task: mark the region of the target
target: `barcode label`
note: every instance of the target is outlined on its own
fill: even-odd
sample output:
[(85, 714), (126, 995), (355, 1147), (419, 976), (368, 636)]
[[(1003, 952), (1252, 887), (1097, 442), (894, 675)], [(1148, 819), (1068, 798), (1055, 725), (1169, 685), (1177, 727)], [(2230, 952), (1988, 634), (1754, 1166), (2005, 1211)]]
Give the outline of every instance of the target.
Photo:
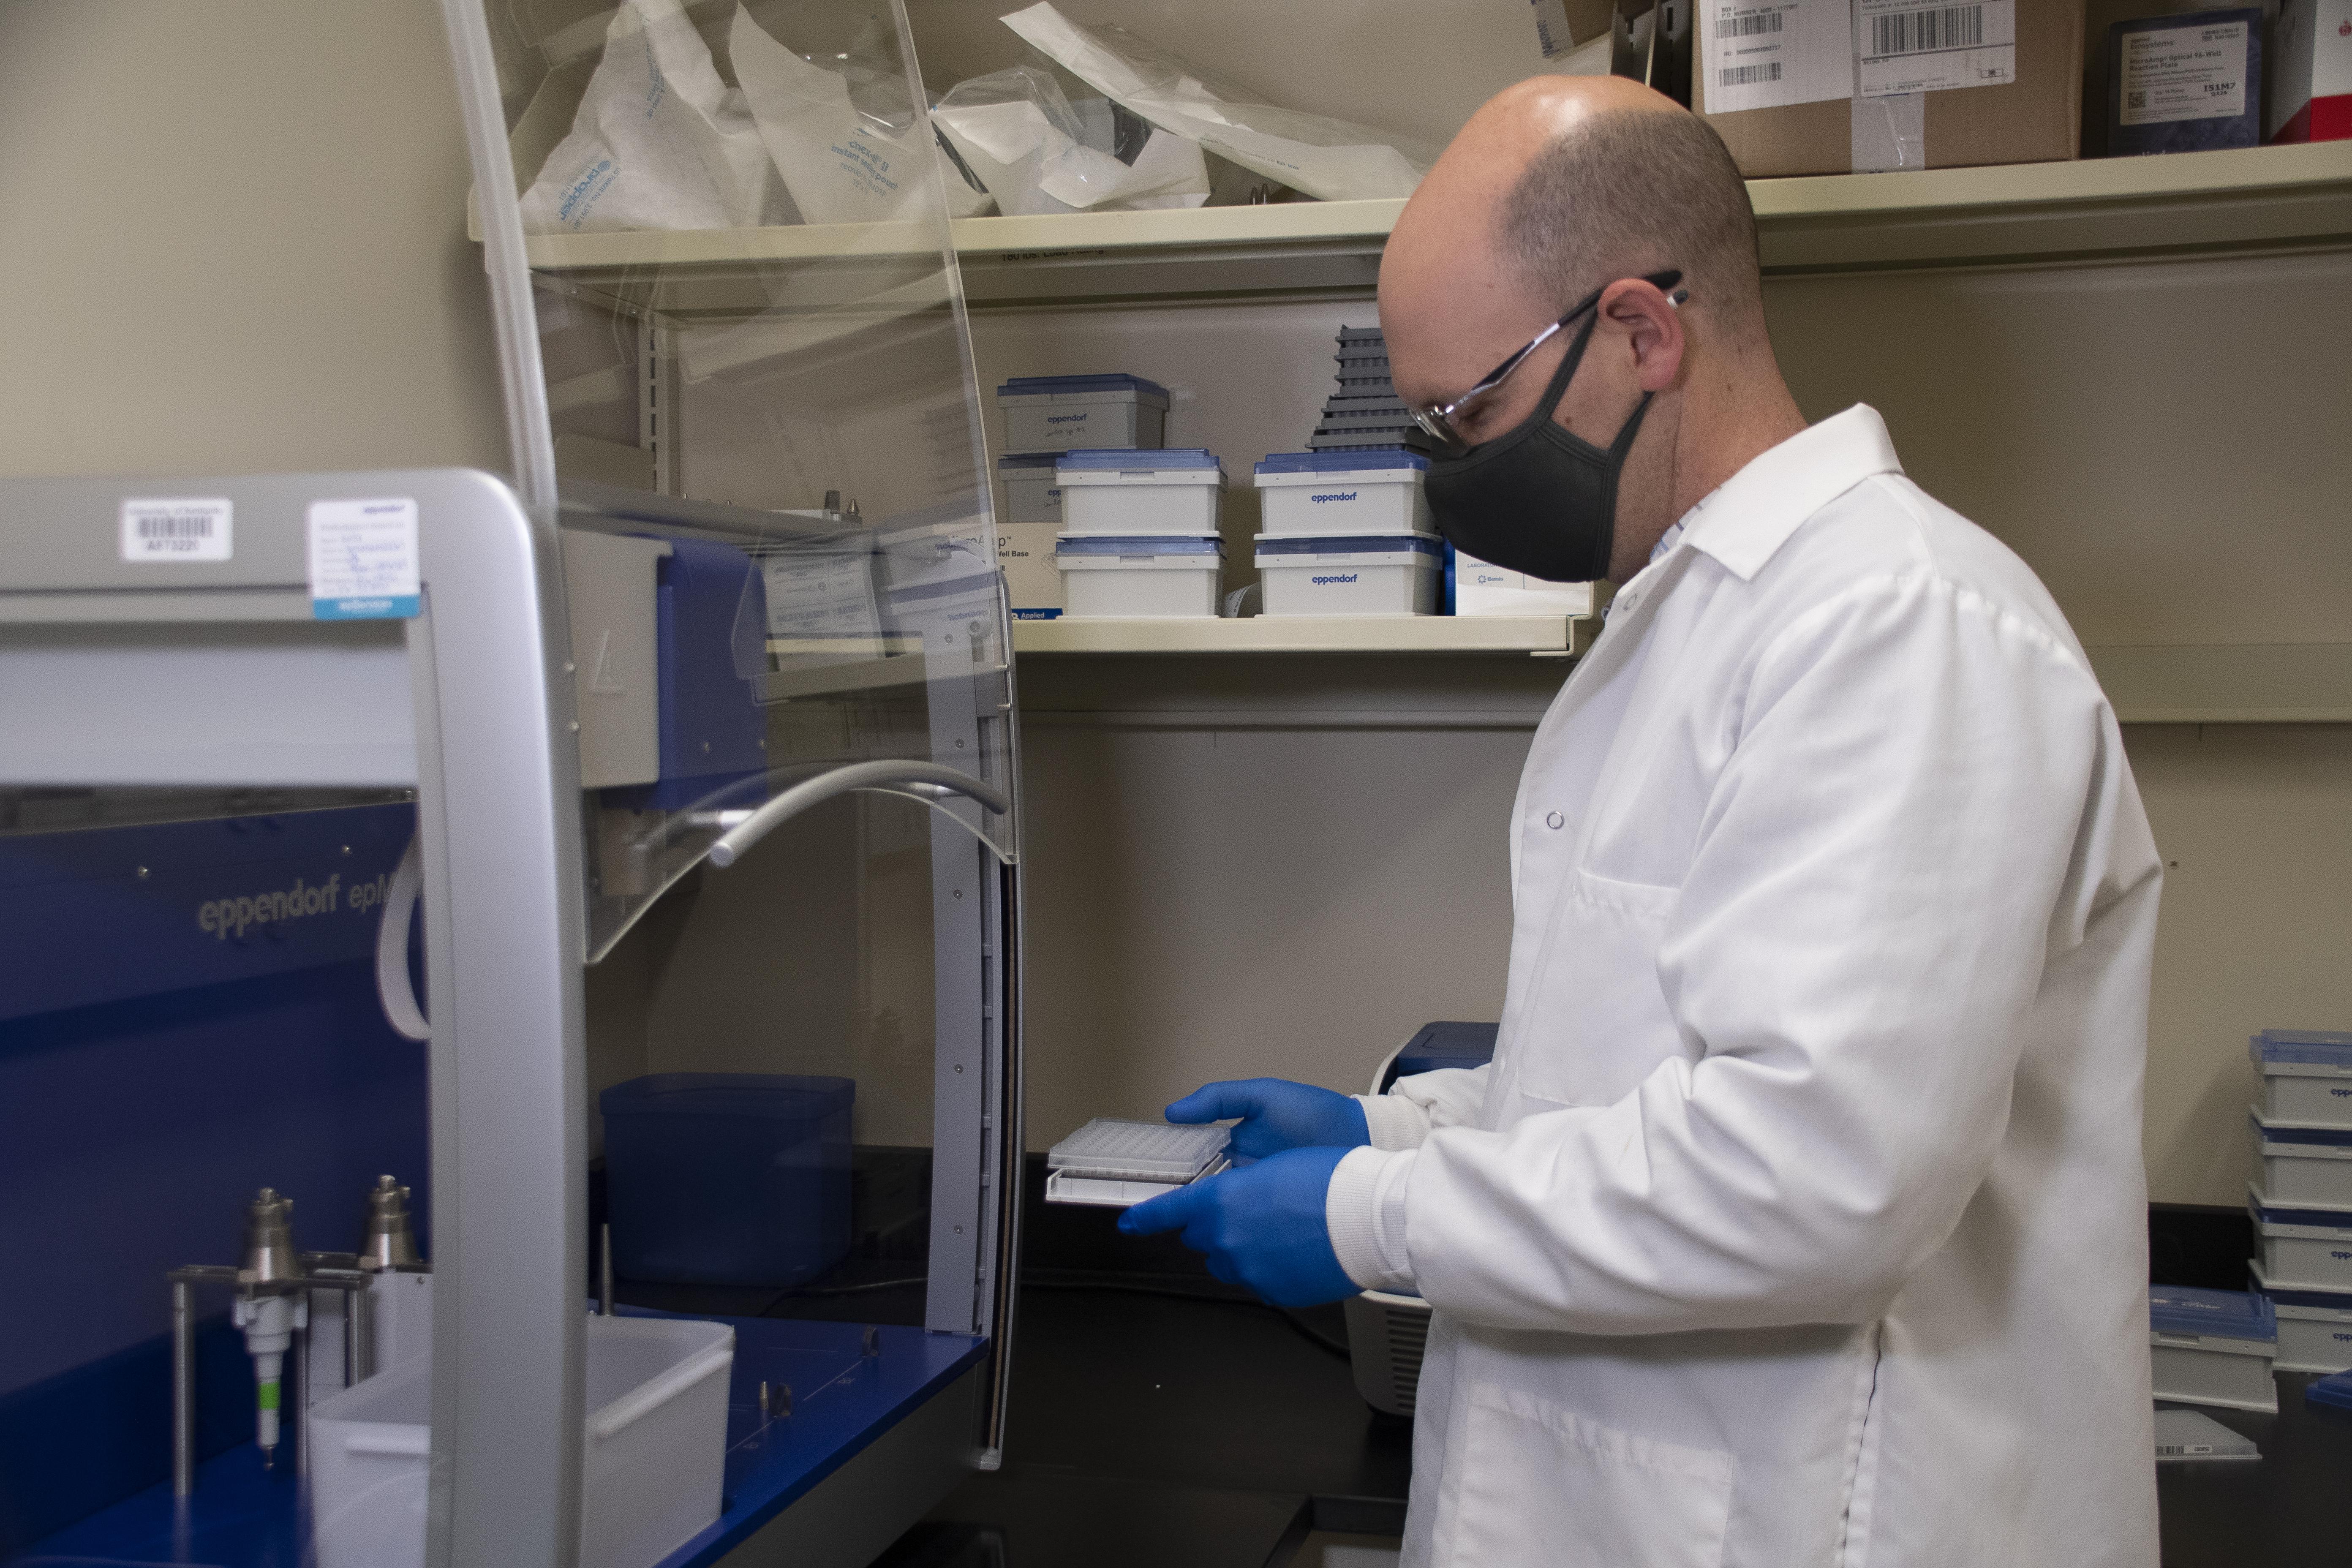
[(226, 498), (179, 499), (131, 499), (121, 504), (120, 551), (121, 560), (131, 563), (225, 562), (233, 558), (232, 504)]
[(1734, 16), (1720, 24), (1720, 30), (1726, 37), (1748, 37), (1769, 33), (1776, 34), (1783, 31), (1783, 18), (1780, 12)]
[(1765, 82), (1779, 82), (1782, 76), (1782, 66), (1779, 61), (1744, 66), (1726, 68), (1720, 71), (1720, 85), (1726, 87), (1746, 86)]
[(1710, 0), (1695, 7), (1699, 54), (1692, 64), (1708, 113), (1731, 113), (1847, 98), (1853, 90), (1854, 28), (1851, 0)]
[(1869, 54), (1878, 57), (1980, 47), (1985, 41), (1984, 9), (1980, 4), (1878, 16), (1868, 19), (1874, 31)]

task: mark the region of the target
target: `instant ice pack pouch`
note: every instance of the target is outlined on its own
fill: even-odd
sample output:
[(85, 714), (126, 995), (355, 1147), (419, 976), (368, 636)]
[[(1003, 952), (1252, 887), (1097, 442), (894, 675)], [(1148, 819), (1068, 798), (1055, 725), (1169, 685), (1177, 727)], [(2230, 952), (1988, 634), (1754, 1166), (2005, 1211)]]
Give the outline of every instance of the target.
[[(741, 91), (726, 87), (704, 42), (677, 0), (624, 0), (612, 16), (600, 61), (585, 84), (568, 134), (556, 146), (520, 200), (523, 226), (530, 233), (740, 228), (793, 221), (783, 192)], [(557, 92), (578, 81), (552, 74), (541, 92)]]
[(1403, 197), (1411, 194), (1441, 150), (1431, 143), (1364, 126), (1265, 103), (1262, 96), (1117, 26), (1088, 27), (1069, 21), (1047, 0), (1001, 18), (1019, 36), (1104, 95), (1164, 132), (1192, 140), (1211, 153), (1316, 198), (1331, 200)]
[(739, 5), (730, 35), (730, 58), (757, 130), (803, 216), (811, 224), (881, 222), (918, 216), (930, 180), (948, 171), (929, 166), (940, 157), (919, 106), (909, 101), (904, 75), (869, 52), (853, 48), (838, 70), (812, 63), (770, 36)]
[(1129, 160), (1119, 155), (1108, 102), (1096, 99), (1100, 111), (1090, 119), (1073, 105), (1047, 71), (1024, 65), (961, 82), (933, 107), (933, 120), (1007, 215), (1196, 206), (1206, 201), (1211, 188), (1205, 159), (1197, 142), (1149, 125)]

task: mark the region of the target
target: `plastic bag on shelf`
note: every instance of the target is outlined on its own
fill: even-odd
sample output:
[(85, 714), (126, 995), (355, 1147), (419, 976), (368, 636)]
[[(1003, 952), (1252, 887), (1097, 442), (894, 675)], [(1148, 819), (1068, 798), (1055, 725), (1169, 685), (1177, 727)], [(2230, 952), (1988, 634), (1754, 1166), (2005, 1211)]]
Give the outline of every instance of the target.
[(725, 86), (704, 42), (677, 0), (623, 0), (607, 27), (602, 58), (587, 80), (568, 134), (556, 145), (520, 199), (524, 228), (532, 233), (608, 232), (616, 230), (738, 228), (791, 221), (790, 208), (741, 91)]
[(933, 128), (935, 147), (951, 219), (983, 216), (996, 208), (995, 198), (977, 174), (954, 149), (934, 119)]
[(1329, 200), (1408, 196), (1441, 151), (1433, 144), (1358, 124), (1267, 104), (1261, 96), (1116, 26), (1089, 27), (1069, 21), (1047, 0), (1001, 18), (1020, 37), (1103, 94), (1164, 132), (1193, 140), (1209, 152), (1311, 196)]
[(1074, 106), (1048, 71), (1020, 66), (960, 82), (933, 107), (933, 119), (1007, 215), (1197, 206), (1206, 201), (1211, 188), (1206, 163), (1198, 142), (1144, 123), (1140, 142), (1122, 159), (1112, 106), (1103, 99)]
[(729, 37), (732, 63), (761, 138), (805, 221), (814, 224), (875, 222), (916, 217), (927, 189), (917, 160), (939, 158), (915, 106), (906, 103), (904, 78), (851, 57), (839, 69), (813, 64), (766, 33), (739, 4)]

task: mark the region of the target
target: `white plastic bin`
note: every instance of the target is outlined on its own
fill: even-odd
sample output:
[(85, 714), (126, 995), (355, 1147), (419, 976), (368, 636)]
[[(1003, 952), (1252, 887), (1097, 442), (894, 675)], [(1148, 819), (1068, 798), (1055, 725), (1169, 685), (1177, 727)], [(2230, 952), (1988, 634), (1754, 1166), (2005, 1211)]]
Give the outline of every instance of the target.
[(1257, 535), (1255, 561), (1261, 576), (1264, 614), (1270, 616), (1301, 616), (1426, 615), (1435, 612), (1442, 573), (1440, 543), (1433, 538), (1408, 532), (1373, 535)]
[(1006, 500), (1001, 524), (1050, 524), (1059, 527), (1062, 517), (1062, 491), (1055, 472), (1060, 455), (1051, 452), (1010, 453), (998, 458), (998, 472)]
[(2274, 1413), (2277, 1403), (2272, 1372), (2278, 1334), (2270, 1301), (2259, 1294), (2163, 1287), (2150, 1291), (2150, 1345), (2155, 1399)]
[(2250, 1270), (2270, 1300), (2276, 1317), (2278, 1337), (2275, 1364), (2278, 1370), (2333, 1373), (2352, 1370), (2352, 1291), (2305, 1291), (2273, 1288), (2257, 1263)]
[(1057, 541), (1056, 564), (1062, 573), (1066, 613), (1073, 616), (1169, 617), (1215, 616), (1220, 596), (1223, 547), (1213, 533), (1166, 536), (1063, 534)]
[(2258, 1115), (2273, 1126), (2294, 1124), (2352, 1129), (2352, 1034), (2326, 1031), (2273, 1030), (2251, 1037), (2249, 1053), (2261, 1078), (2261, 1092), (2256, 1102)]
[(1122, 374), (1012, 378), (998, 387), (995, 395), (1004, 434), (1003, 451), (1025, 453), (1095, 447), (1159, 447), (1162, 443), (1169, 396), (1165, 387), (1144, 378)]
[(2256, 1194), (2250, 1206), (2254, 1221), (2261, 1266), (2267, 1281), (2284, 1289), (2352, 1290), (2352, 1213), (2268, 1205)]
[[(583, 1568), (646, 1568), (717, 1520), (720, 1512), (728, 1393), (735, 1332), (724, 1324), (675, 1319), (590, 1317), (586, 1321), (586, 1422), (580, 1562)], [(317, 1568), (420, 1568), (425, 1561), (431, 1359), (419, 1355), (313, 1405), (307, 1415)]]
[(1557, 615), (1582, 616), (1599, 614), (1614, 597), (1613, 583), (1553, 583), (1489, 563), (1455, 551), (1452, 559), (1453, 586), (1452, 614), (1460, 616)]
[(1263, 530), (1269, 534), (1435, 532), (1422, 485), (1429, 459), (1402, 448), (1272, 454), (1255, 466), (1255, 485), (1260, 489)]
[(2249, 1127), (2258, 1164), (2257, 1184), (2262, 1201), (2268, 1205), (2352, 1211), (2352, 1130), (2268, 1126), (2256, 1115), (2250, 1115)]
[(1055, 472), (1063, 492), (1063, 528), (1067, 534), (1190, 535), (1217, 532), (1219, 504), (1227, 481), (1216, 458), (1204, 448), (1181, 448), (1155, 451), (1090, 450), (1064, 453)]

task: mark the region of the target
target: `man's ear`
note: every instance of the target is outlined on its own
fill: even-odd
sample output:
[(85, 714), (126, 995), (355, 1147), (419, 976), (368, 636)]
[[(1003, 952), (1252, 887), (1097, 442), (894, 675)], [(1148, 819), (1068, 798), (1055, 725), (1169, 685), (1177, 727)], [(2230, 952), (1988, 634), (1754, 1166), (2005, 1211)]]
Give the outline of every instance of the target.
[(1664, 292), (1645, 280), (1628, 279), (1612, 283), (1604, 293), (1598, 310), (1610, 327), (1626, 339), (1634, 362), (1638, 384), (1644, 392), (1655, 393), (1672, 386), (1679, 377), (1686, 345), (1679, 311)]

